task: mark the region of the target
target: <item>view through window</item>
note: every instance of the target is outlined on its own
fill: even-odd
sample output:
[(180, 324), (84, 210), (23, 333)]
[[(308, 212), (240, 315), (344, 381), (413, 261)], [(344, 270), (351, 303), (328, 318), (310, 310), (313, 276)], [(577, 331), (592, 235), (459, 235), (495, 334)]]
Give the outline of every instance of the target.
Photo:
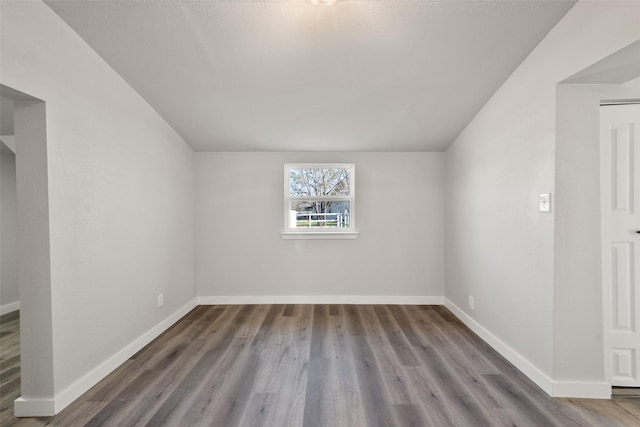
[(286, 164), (285, 169), (286, 186), (285, 191), (285, 216), (286, 228), (290, 230), (303, 231), (307, 230), (320, 231), (326, 230), (337, 231), (341, 229), (346, 231), (352, 229), (354, 222), (354, 212), (353, 212), (355, 168), (353, 164)]

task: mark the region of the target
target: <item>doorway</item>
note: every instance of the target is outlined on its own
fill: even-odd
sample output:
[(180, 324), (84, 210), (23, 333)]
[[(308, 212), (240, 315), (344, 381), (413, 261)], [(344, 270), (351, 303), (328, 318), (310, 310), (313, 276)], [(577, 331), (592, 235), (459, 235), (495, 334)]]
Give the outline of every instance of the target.
[(8, 417), (13, 415), (13, 401), (20, 395), (20, 355), (19, 322), (18, 239), (17, 193), (16, 174), (15, 141), (13, 117), (13, 102), (9, 99), (0, 96), (0, 255), (0, 377), (2, 381), (0, 397), (0, 426)]
[(45, 102), (14, 89), (0, 84), (0, 98), (12, 100), (14, 117), (18, 231), (18, 273), (20, 308), (19, 322), (20, 338), (20, 397), (14, 401), (14, 415), (46, 416), (55, 414), (53, 370), (53, 343), (50, 257), (49, 222), (49, 193)]
[(0, 222), (0, 316), (19, 310), (18, 256), (18, 225), (16, 171), (15, 142), (13, 127), (13, 104), (10, 100), (0, 97), (0, 105), (2, 117), (0, 117)]

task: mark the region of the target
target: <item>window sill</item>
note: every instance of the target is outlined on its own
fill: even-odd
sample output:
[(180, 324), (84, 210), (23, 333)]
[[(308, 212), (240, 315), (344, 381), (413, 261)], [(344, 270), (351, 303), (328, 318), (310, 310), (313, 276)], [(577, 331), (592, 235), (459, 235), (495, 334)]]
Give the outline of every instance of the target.
[(359, 235), (359, 232), (353, 231), (327, 232), (314, 232), (286, 231), (280, 232), (281, 238), (286, 240), (293, 239), (313, 240), (328, 239), (338, 240), (347, 239), (357, 239)]

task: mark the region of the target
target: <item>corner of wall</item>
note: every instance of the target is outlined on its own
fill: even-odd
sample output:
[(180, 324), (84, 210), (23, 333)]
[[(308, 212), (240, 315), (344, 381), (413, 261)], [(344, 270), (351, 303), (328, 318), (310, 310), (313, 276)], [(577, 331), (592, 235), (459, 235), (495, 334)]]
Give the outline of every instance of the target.
[(546, 374), (520, 354), (453, 303), (447, 298), (445, 298), (444, 305), (468, 327), (495, 350), (504, 357), (532, 381), (552, 397), (574, 398), (607, 399), (611, 399), (611, 385), (603, 381), (561, 381), (555, 380)]
[(15, 417), (21, 417), (54, 416), (71, 403), (108, 375), (133, 355), (156, 338), (198, 305), (194, 298), (170, 315), (163, 321), (149, 330), (75, 382), (52, 399), (33, 399), (20, 397), (14, 403)]
[(445, 306), (468, 327), (495, 350), (499, 353), (548, 394), (553, 396), (553, 381), (549, 376), (512, 348), (506, 343), (500, 339), (447, 298), (445, 298)]

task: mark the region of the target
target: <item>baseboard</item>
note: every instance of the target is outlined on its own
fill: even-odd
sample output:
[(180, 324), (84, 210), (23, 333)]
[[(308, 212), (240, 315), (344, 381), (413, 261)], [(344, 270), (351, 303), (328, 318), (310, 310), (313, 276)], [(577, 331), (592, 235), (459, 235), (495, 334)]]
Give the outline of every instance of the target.
[(551, 378), (513, 349), (472, 318), (447, 298), (445, 298), (445, 307), (447, 308), (467, 326), (494, 349), (499, 353), (548, 394), (553, 396), (554, 384)]
[(604, 382), (592, 382), (570, 381), (554, 381), (552, 395), (554, 397), (577, 398), (600, 399), (611, 399), (611, 393), (612, 391), (611, 384)]
[(197, 297), (197, 301), (198, 305), (226, 305), (249, 304), (352, 304), (356, 305), (369, 304), (373, 305), (378, 304), (405, 305), (442, 305), (445, 299), (440, 296), (402, 296), (380, 295), (255, 295), (253, 296), (201, 296)]
[(15, 302), (0, 306), (0, 315), (2, 315), (16, 311), (20, 309), (20, 303), (21, 302), (17, 301)]
[(54, 415), (56, 412), (54, 399), (24, 399), (21, 397), (14, 401), (14, 415), (17, 417), (48, 417)]
[(14, 403), (14, 409), (16, 417), (48, 416), (54, 416), (117, 368), (123, 363), (197, 306), (195, 298), (161, 322), (142, 335), (81, 378), (66, 389), (55, 396), (53, 400), (19, 398)]

